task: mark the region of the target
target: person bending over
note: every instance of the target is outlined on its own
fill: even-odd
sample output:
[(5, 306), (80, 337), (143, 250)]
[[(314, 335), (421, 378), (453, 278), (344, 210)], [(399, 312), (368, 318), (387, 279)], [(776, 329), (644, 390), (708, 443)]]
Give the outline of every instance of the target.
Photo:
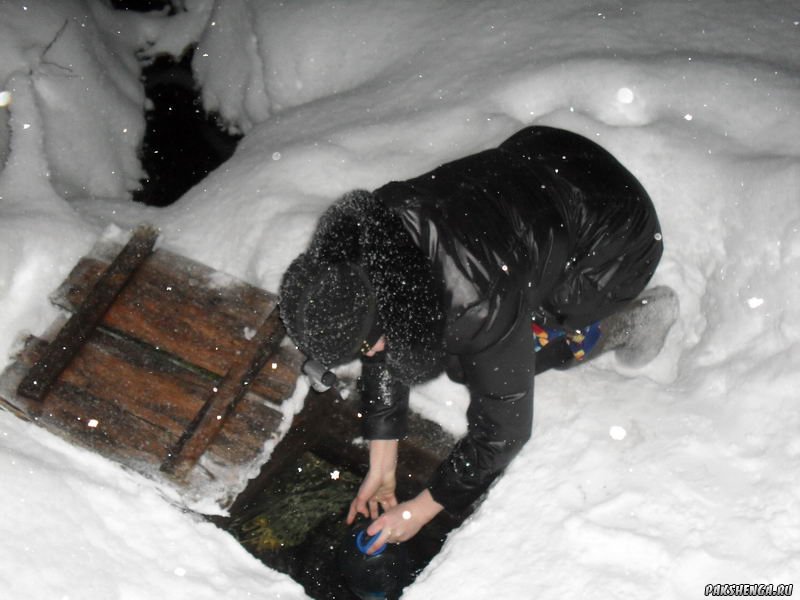
[[(369, 470), (348, 512), (349, 524), (360, 514), (372, 519), (368, 534), (380, 533), (372, 547), (409, 540), (442, 509), (459, 513), (478, 500), (531, 436), (535, 372), (584, 356), (602, 333), (596, 324), (629, 304), (648, 284), (663, 251), (659, 222), (650, 197), (633, 175), (597, 143), (565, 130), (533, 125), (515, 134), (497, 147), (445, 164), (417, 178), (389, 183), (373, 191), (355, 190), (344, 195), (322, 215), (306, 251), (295, 259), (284, 274), (279, 293), (280, 310), (289, 336), (306, 356), (330, 367), (361, 358), (360, 388), (365, 439), (369, 439)], [(399, 503), (394, 492), (398, 442), (405, 434), (410, 387), (444, 373), (469, 388), (468, 433), (460, 439), (419, 496)], [(560, 338), (537, 356), (535, 343)]]

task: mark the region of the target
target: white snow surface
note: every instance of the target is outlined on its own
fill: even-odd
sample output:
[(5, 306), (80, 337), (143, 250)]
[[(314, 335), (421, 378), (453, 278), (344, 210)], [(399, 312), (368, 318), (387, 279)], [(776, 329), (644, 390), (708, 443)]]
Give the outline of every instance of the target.
[[(403, 596), (410, 599), (702, 598), (707, 583), (800, 584), (800, 302), (800, 9), (784, 0), (568, 0), (418, 1), (376, 0), (264, 2), (257, 0), (186, 0), (187, 12), (174, 16), (114, 12), (98, 0), (1, 0), (0, 16), (0, 369), (9, 363), (23, 331), (41, 334), (58, 314), (46, 298), (110, 225), (126, 228), (147, 220), (163, 228), (163, 245), (273, 291), (290, 260), (304, 248), (319, 214), (343, 192), (417, 175), (444, 162), (495, 145), (520, 128), (534, 123), (563, 127), (595, 139), (618, 157), (648, 188), (661, 217), (666, 251), (653, 283), (671, 285), (680, 296), (681, 314), (662, 352), (650, 365), (631, 370), (609, 355), (576, 370), (546, 374), (537, 379), (534, 436), (469, 521), (451, 535), (441, 553)], [(305, 598), (300, 586), (250, 557), (229, 535), (182, 510), (172, 495), (137, 475), (0, 410), (0, 597), (13, 600)], [(178, 52), (193, 41), (200, 45), (193, 65), (207, 105), (245, 136), (234, 156), (171, 207), (146, 209), (129, 201), (142, 171), (135, 152), (144, 132), (144, 98), (136, 53)], [(412, 406), (457, 434), (464, 431), (465, 391), (440, 378), (413, 393)]]

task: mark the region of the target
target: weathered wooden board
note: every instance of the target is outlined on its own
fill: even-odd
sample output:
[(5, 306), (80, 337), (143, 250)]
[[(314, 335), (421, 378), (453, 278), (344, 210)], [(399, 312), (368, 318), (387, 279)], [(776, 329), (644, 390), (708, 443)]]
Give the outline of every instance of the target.
[[(72, 314), (64, 323), (56, 323), (44, 339), (29, 337), (22, 352), (0, 377), (0, 402), (23, 418), (31, 419), (70, 440), (151, 475), (160, 470), (181, 485), (251, 470), (263, 457), (266, 442), (276, 439), (284, 414), (280, 404), (293, 394), (303, 357), (285, 337), (274, 295), (167, 250), (153, 250), (155, 239), (150, 228), (139, 228), (125, 245), (106, 240), (97, 244), (90, 256), (82, 258), (51, 299)], [(213, 472), (201, 465), (214, 465)]]
[[(130, 286), (123, 291), (101, 322), (102, 326), (165, 351), (179, 359), (223, 377), (276, 306), (276, 297), (270, 293), (213, 270), (205, 265), (160, 248), (147, 261), (146, 268), (134, 275)], [(108, 247), (102, 251), (101, 258), (89, 257), (81, 259), (66, 280), (53, 296), (53, 303), (70, 311), (76, 311), (111, 262)], [(294, 361), (285, 351), (278, 360), (270, 362), (251, 384), (254, 392), (278, 402), (289, 395), (285, 390), (293, 388), (298, 374), (301, 357), (293, 352)], [(110, 251), (118, 250), (120, 246), (112, 246)]]
[[(202, 406), (207, 391), (216, 385), (217, 381), (200, 372), (188, 369), (180, 363), (155, 358), (146, 348), (129, 340), (98, 331), (81, 349), (68, 369), (61, 374), (40, 406), (34, 401), (9, 393), (41, 355), (48, 343), (30, 336), (25, 348), (4, 377), (4, 389), (0, 389), (0, 397), (14, 397), (14, 411), (35, 419), (52, 431), (63, 434), (77, 443), (122, 462), (134, 461), (159, 468)], [(263, 445), (278, 428), (283, 414), (253, 393), (244, 397), (207, 449), (213, 461), (234, 469), (255, 460), (263, 450)]]
[[(277, 301), (273, 295), (246, 284), (220, 285), (220, 275), (204, 266), (164, 250), (158, 250), (147, 262), (146, 268), (139, 271), (103, 318), (102, 325), (170, 353), (179, 358), (218, 375), (224, 374), (275, 307)], [(108, 264), (87, 258), (81, 260), (54, 298), (56, 304), (73, 311), (81, 304)]]
[(116, 298), (129, 282), (131, 277), (141, 266), (152, 251), (157, 238), (157, 233), (152, 227), (140, 227), (135, 231), (130, 240), (103, 272), (87, 295), (80, 307), (64, 325), (38, 362), (32, 366), (18, 387), (19, 394), (41, 401), (58, 375), (65, 369), (87, 338), (96, 327), (103, 315), (109, 310)]
[(180, 478), (185, 477), (221, 429), (229, 415), (248, 391), (250, 385), (270, 357), (277, 349), (281, 340), (285, 335), (285, 331), (276, 311), (273, 311), (247, 346), (234, 360), (225, 376), (211, 389), (207, 391), (203, 405), (190, 423), (161, 466), (162, 470)]

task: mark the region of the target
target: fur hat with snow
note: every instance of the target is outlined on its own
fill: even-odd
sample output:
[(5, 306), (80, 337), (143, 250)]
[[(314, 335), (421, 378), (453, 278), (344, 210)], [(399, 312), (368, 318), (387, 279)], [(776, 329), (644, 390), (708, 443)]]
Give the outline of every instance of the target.
[(358, 190), (346, 194), (322, 215), (306, 252), (295, 259), (284, 274), (280, 290), (280, 311), (288, 334), (304, 354), (330, 367), (345, 363), (357, 357), (360, 350), (375, 343), (382, 333), (387, 340), (386, 363), (393, 375), (405, 383), (414, 383), (435, 377), (443, 368), (444, 356), (442, 332), (444, 322), (439, 299), (426, 259), (411, 241), (398, 219), (369, 192)]
[(316, 262), (306, 254), (301, 254), (290, 266), (283, 278), (280, 293), (280, 310), (287, 332), (304, 354), (328, 366), (342, 364), (357, 357), (367, 344), (373, 343), (377, 321), (377, 308), (374, 290), (363, 268), (357, 264), (349, 262), (329, 263)]

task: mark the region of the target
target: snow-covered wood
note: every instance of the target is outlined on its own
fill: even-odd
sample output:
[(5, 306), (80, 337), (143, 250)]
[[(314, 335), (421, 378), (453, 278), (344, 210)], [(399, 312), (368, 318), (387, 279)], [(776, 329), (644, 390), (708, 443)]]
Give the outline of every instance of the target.
[(72, 314), (64, 323), (55, 323), (46, 339), (30, 336), (18, 356), (0, 378), (0, 401), (18, 414), (74, 442), (153, 477), (165, 476), (180, 487), (199, 488), (215, 474), (199, 463), (201, 456), (221, 470), (250, 472), (262, 456), (265, 443), (276, 436), (283, 417), (279, 405), (293, 393), (303, 357), (289, 344), (280, 344), (285, 337), (274, 295), (167, 250), (153, 248), (157, 235), (150, 227), (137, 228), (125, 246), (102, 239), (87, 257), (81, 259), (51, 299)]

